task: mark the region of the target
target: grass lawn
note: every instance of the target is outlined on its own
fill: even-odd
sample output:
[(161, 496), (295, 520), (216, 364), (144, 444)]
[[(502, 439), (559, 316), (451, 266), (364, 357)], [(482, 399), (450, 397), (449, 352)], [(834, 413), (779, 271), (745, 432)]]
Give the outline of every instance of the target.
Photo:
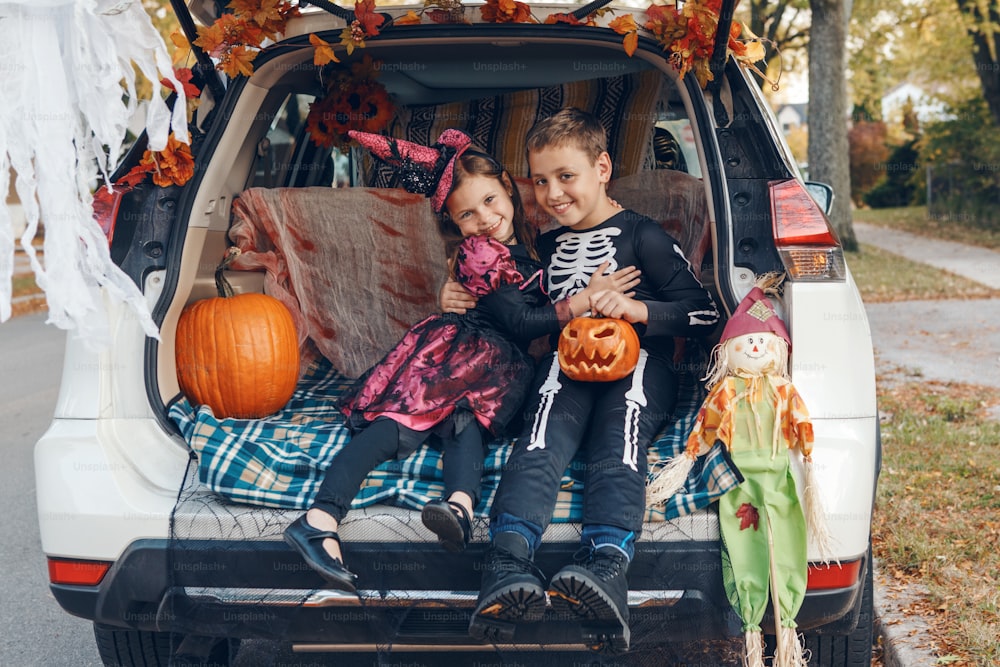
[(1000, 421), (986, 416), (986, 409), (999, 403), (996, 389), (919, 380), (912, 378), (879, 378), (879, 395), (884, 455), (873, 525), (873, 547), (883, 571), (898, 582), (924, 585), (928, 595), (915, 611), (931, 626), (940, 664), (1000, 665), (1000, 471), (997, 461), (1000, 450)]
[[(925, 619), (933, 635), (930, 639), (942, 665), (1000, 665), (1000, 421), (997, 416), (1000, 397), (994, 388), (931, 381), (896, 371), (878, 377), (878, 398), (882, 421), (883, 463), (873, 523), (873, 548), (884, 573), (901, 584), (919, 584), (927, 589), (926, 599), (910, 610)], [(1000, 293), (974, 282), (864, 244), (859, 252), (847, 254), (847, 261), (866, 303), (918, 299), (999, 297)], [(1000, 249), (1000, 233), (965, 227), (956, 222), (927, 220), (925, 207), (855, 211), (854, 219), (930, 236)]]
[(871, 303), (908, 300), (1000, 297), (1000, 291), (945, 271), (911, 261), (900, 256), (873, 246), (862, 244), (859, 251), (846, 253), (846, 260), (865, 302)]
[(39, 292), (39, 289), (36, 284), (33, 274), (14, 276), (12, 282), (12, 296), (16, 297)]
[(934, 219), (928, 218), (926, 205), (912, 207), (881, 209), (858, 209), (853, 212), (853, 220), (898, 229), (925, 236), (976, 245), (996, 250), (1000, 249), (1000, 229), (988, 229), (972, 225), (960, 219), (950, 219), (946, 218)]

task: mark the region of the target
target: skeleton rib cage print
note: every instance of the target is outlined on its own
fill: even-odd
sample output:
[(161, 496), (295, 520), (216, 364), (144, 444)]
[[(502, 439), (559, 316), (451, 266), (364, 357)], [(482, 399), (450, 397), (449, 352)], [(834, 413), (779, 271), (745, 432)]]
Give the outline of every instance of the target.
[(617, 249), (613, 240), (623, 232), (620, 228), (613, 227), (589, 231), (560, 234), (556, 239), (556, 248), (550, 262), (548, 276), (548, 286), (550, 297), (553, 301), (569, 297), (585, 288), (591, 276), (605, 261), (609, 262), (608, 273), (616, 271), (620, 268), (616, 258)]

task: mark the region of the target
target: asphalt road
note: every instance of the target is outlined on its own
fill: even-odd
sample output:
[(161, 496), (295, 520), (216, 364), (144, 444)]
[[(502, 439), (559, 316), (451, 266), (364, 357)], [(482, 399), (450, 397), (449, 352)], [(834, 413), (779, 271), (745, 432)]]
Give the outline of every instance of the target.
[(0, 542), (0, 627), (0, 666), (62, 666), (87, 667), (100, 665), (90, 622), (65, 614), (49, 593), (46, 563), (41, 550), (37, 523), (33, 459), (33, 445), (49, 426), (57, 398), (66, 332), (44, 324), (44, 315), (20, 316), (0, 325), (0, 442), (3, 464), (0, 468), (0, 506), (4, 510), (3, 537)]

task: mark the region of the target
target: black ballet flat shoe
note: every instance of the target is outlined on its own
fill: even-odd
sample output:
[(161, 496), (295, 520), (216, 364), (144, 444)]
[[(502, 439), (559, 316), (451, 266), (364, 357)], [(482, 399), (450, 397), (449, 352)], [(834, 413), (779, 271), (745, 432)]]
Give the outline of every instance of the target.
[(327, 580), (333, 588), (349, 592), (356, 592), (357, 575), (349, 571), (341, 560), (330, 556), (322, 545), (323, 540), (328, 538), (333, 539), (340, 545), (341, 541), (337, 532), (319, 530), (308, 523), (304, 514), (287, 527), (283, 534), (284, 540), (298, 552), (309, 566)]
[(464, 551), (470, 540), (471, 534), (471, 518), (463, 506), (454, 502), (438, 499), (429, 502), (423, 507), (421, 517), (425, 526), (437, 535), (443, 548), (456, 553)]

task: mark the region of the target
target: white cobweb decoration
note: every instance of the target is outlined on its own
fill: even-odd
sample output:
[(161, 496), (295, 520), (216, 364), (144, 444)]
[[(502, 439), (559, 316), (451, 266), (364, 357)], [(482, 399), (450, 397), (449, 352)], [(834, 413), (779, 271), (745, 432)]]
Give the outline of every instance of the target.
[[(150, 150), (164, 149), (171, 129), (181, 142), (188, 138), (183, 89), (175, 77), (165, 45), (139, 0), (4, 0), (0, 5), (0, 181), (5, 183), (11, 167), (16, 173), (15, 189), (23, 207), (26, 228), (19, 241), (28, 257), (38, 285), (45, 292), (49, 311), (48, 322), (99, 345), (109, 340), (109, 324), (102, 293), (131, 307), (148, 336), (158, 337), (158, 330), (140, 290), (111, 260), (107, 239), (92, 213), (92, 191), (100, 171), (106, 181), (123, 146), (128, 121), (138, 108), (133, 63), (155, 86), (145, 119)], [(5, 202), (0, 207), (0, 323), (10, 318), (15, 244), (11, 213)], [(166, 77), (179, 92), (172, 111), (162, 99), (158, 82)], [(43, 261), (32, 246), (41, 222), (44, 226)]]

